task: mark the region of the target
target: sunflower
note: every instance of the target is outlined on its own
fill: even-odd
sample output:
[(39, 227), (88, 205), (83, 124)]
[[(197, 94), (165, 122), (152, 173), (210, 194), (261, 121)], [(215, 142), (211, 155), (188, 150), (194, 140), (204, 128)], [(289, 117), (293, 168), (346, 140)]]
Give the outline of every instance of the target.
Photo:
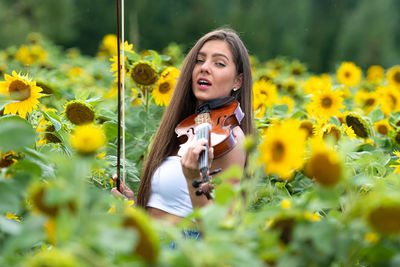
[(306, 175), (311, 178), (315, 179), (315, 181), (323, 186), (327, 187), (331, 187), (335, 185), (341, 180), (342, 170), (338, 154), (333, 150), (328, 148), (324, 143), (323, 139), (317, 137), (311, 141), (312, 153), (310, 157), (307, 161), (305, 168)]
[(40, 134), (40, 138), (37, 143), (37, 146), (46, 145), (44, 144), (51, 143), (61, 143), (61, 140), (55, 135), (53, 133), (55, 130), (55, 128), (51, 123), (44, 119), (42, 119), (38, 125), (36, 129), (36, 132)]
[(158, 238), (151, 224), (149, 224), (150, 220), (147, 214), (143, 211), (139, 209), (131, 210), (133, 209), (129, 209), (124, 212), (125, 216), (123, 222), (123, 227), (134, 229), (138, 234), (138, 242), (133, 252), (135, 255), (139, 255), (142, 259), (148, 263), (155, 263), (157, 260), (159, 254), (160, 246)]
[(378, 65), (373, 65), (369, 67), (367, 71), (367, 80), (372, 84), (377, 84), (383, 80), (384, 78), (384, 68)]
[(253, 101), (253, 105), (255, 117), (261, 119), (264, 117), (266, 110), (265, 104), (264, 106), (265, 101), (264, 101), (266, 97), (265, 95), (259, 94), (258, 97), (254, 97)]
[(394, 173), (399, 173), (400, 175), (400, 152), (398, 151), (393, 151), (393, 154), (397, 156), (398, 158), (395, 163), (397, 164), (393, 165), (388, 166), (390, 167), (394, 167), (395, 168)]
[(290, 77), (283, 82), (282, 87), (284, 89), (290, 94), (295, 95), (297, 91), (298, 85), (295, 78), (294, 77)]
[(388, 135), (388, 132), (392, 130), (393, 129), (390, 125), (387, 118), (383, 120), (375, 122), (374, 127), (375, 131), (383, 135)]
[(307, 134), (307, 138), (312, 137), (314, 134), (313, 135), (314, 127), (312, 122), (308, 120), (305, 120), (300, 123), (300, 128), (305, 130)]
[(159, 80), (158, 80), (156, 85), (156, 89), (152, 91), (152, 95), (154, 99), (156, 104), (160, 106), (167, 106), (169, 103), (171, 99), (176, 83), (177, 79), (179, 76), (179, 70), (173, 67), (167, 67), (161, 74)]
[(91, 124), (87, 124), (85, 125), (77, 126), (72, 133), (71, 142), (72, 147), (80, 153), (85, 155), (94, 153), (100, 149), (104, 145), (106, 140), (103, 129), (101, 127)]
[(114, 34), (108, 34), (103, 37), (102, 42), (100, 46), (99, 51), (97, 55), (99, 57), (106, 57), (113, 56), (117, 55), (117, 36)]
[(278, 97), (277, 86), (270, 81), (260, 80), (256, 81), (253, 85), (254, 98), (255, 100), (260, 98), (264, 101), (263, 102), (266, 107), (270, 107), (275, 104), (276, 104)]
[(360, 81), (362, 72), (361, 73), (361, 69), (352, 62), (342, 62), (342, 63), (338, 70), (337, 71), (337, 78), (338, 82), (344, 85), (349, 86), (353, 86), (357, 85)]
[(341, 137), (341, 131), (339, 127), (333, 124), (327, 124), (325, 128), (324, 127), (323, 138), (325, 139), (334, 138), (334, 139), (337, 143)]
[(354, 113), (348, 113), (345, 118), (345, 121), (348, 127), (352, 127), (352, 128), (357, 136), (363, 138), (367, 138), (370, 136), (370, 132), (368, 124), (362, 117)]
[(0, 82), (0, 94), (6, 96), (9, 100), (13, 100), (14, 102), (6, 105), (4, 110), (4, 114), (19, 114), (21, 117), (26, 118), (26, 114), (32, 112), (33, 109), (37, 109), (39, 103), (38, 99), (43, 95), (39, 93), (43, 90), (37, 86), (35, 81), (32, 81), (27, 78), (20, 75), (13, 71), (11, 76), (5, 74), (5, 80), (7, 81)]
[(379, 104), (379, 98), (380, 100), (378, 93), (374, 91), (373, 92), (369, 92), (364, 89), (360, 90), (359, 90), (354, 97), (354, 101), (367, 113), (370, 113), (373, 109), (373, 108)]
[(376, 230), (380, 232), (388, 234), (399, 233), (400, 231), (400, 204), (398, 201), (394, 201), (388, 200), (389, 201), (382, 200), (379, 204), (372, 208), (369, 213), (367, 218), (370, 225)]
[(384, 116), (389, 116), (390, 113), (400, 110), (400, 94), (399, 90), (392, 85), (387, 85), (389, 86), (378, 86), (376, 90), (377, 93), (379, 98), (379, 102), (381, 105), (381, 111), (386, 115)]
[(11, 152), (3, 153), (0, 152), (0, 168), (6, 168), (17, 162), (16, 157), (16, 153), (12, 151)]
[(342, 124), (343, 130), (346, 134), (351, 140), (355, 139), (357, 136), (354, 131), (352, 127), (347, 126), (347, 124)]
[(396, 130), (393, 134), (392, 132), (391, 138), (392, 137), (394, 143), (398, 145), (400, 145), (400, 130)]
[(387, 79), (389, 84), (394, 86), (398, 88), (400, 88), (400, 65), (396, 65), (388, 70), (387, 75)]
[(303, 163), (303, 156), (305, 147), (306, 131), (300, 128), (300, 122), (296, 120), (288, 120), (278, 124), (274, 124), (267, 129), (260, 147), (261, 155), (260, 153), (259, 161), (264, 165), (265, 171), (269, 174), (276, 174), (285, 179), (289, 179), (293, 175), (293, 171), (302, 167)]
[(137, 84), (146, 86), (154, 84), (157, 80), (157, 73), (154, 67), (150, 62), (142, 60), (133, 64), (131, 71), (131, 76), (132, 78)]
[(281, 105), (287, 105), (288, 107), (288, 113), (291, 113), (293, 111), (294, 105), (294, 101), (291, 97), (287, 96), (283, 96), (279, 99), (278, 104)]
[(289, 68), (290, 68), (290, 73), (293, 75), (300, 75), (304, 73), (307, 69), (305, 65), (300, 62), (296, 60), (297, 61), (292, 62)]
[[(110, 72), (111, 72), (115, 73), (113, 75), (115, 78), (114, 82), (117, 82), (118, 78), (118, 55), (116, 55), (109, 59), (112, 62)], [(124, 47), (124, 51), (126, 52), (124, 56), (124, 62), (127, 62), (128, 58), (126, 55), (128, 53), (136, 54), (135, 53), (133, 49), (133, 44), (130, 44), (126, 41), (125, 40)], [(129, 75), (127, 68), (127, 64), (123, 64), (125, 65), (124, 77), (127, 75)], [(122, 68), (122, 61), (120, 67)]]
[(312, 97), (312, 102), (307, 105), (306, 109), (312, 116), (317, 117), (328, 119), (333, 116), (341, 114), (340, 109), (346, 107), (342, 104), (343, 100), (342, 93), (338, 90), (333, 91), (332, 89), (325, 89), (327, 90), (322, 90), (314, 93)]
[(332, 88), (332, 85), (331, 80), (329, 75), (323, 75), (319, 76), (313, 76), (311, 77), (305, 82), (304, 87), (304, 92), (307, 94), (314, 94), (322, 90), (326, 90)]
[(131, 105), (135, 106), (136, 105), (140, 105), (142, 103), (141, 100), (141, 99), (138, 92), (135, 88), (131, 88), (132, 93), (131, 104)]
[(32, 65), (35, 63), (45, 63), (47, 56), (47, 51), (46, 51), (41, 47), (37, 45), (29, 46), (29, 47), (25, 45), (21, 45), (15, 55), (15, 59), (19, 61), (25, 65)]
[(68, 102), (65, 106), (65, 112), (67, 119), (76, 125), (81, 125), (93, 122), (95, 115), (95, 114), (92, 107), (88, 105), (81, 101), (76, 100)]

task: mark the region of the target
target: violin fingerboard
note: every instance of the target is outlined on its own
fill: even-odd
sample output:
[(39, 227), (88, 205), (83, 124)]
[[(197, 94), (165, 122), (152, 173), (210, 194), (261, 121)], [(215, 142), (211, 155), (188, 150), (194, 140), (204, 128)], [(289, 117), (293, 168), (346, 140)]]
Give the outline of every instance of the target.
[(201, 124), (196, 126), (195, 130), (195, 134), (196, 140), (203, 139), (207, 139), (206, 150), (201, 152), (199, 156), (199, 169), (200, 171), (205, 168), (209, 169), (208, 168), (209, 157), (208, 152), (210, 140), (210, 135), (211, 125), (208, 123), (203, 123)]

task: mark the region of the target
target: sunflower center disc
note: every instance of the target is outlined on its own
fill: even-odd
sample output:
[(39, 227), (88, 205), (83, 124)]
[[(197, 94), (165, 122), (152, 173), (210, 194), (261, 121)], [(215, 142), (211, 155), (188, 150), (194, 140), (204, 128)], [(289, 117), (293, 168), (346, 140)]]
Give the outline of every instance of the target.
[(162, 83), (159, 87), (159, 92), (163, 94), (167, 93), (170, 89), (170, 84), (167, 82)]
[(325, 107), (330, 107), (332, 104), (332, 99), (328, 97), (326, 97), (322, 99), (322, 105)]
[(10, 96), (12, 99), (22, 101), (28, 99), (31, 95), (31, 93), (30, 86), (21, 81), (17, 80), (15, 80), (11, 82), (9, 86), (9, 90)]
[(274, 161), (281, 161), (284, 156), (284, 151), (285, 153), (284, 145), (280, 142), (276, 142), (273, 148), (273, 150), (272, 157)]

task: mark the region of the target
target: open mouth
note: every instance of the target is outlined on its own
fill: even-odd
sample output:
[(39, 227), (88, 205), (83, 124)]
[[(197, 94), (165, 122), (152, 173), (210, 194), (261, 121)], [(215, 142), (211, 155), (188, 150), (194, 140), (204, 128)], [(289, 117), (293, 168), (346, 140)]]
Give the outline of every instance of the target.
[(197, 82), (200, 87), (207, 87), (211, 86), (211, 82), (207, 81), (209, 80), (203, 79), (199, 79)]

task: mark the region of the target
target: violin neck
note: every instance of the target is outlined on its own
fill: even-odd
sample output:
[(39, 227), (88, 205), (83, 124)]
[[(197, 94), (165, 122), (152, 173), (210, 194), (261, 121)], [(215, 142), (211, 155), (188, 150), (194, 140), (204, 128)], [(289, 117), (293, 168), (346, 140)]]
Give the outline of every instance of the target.
[(208, 153), (210, 142), (210, 138), (211, 126), (210, 121), (211, 121), (209, 113), (204, 113), (198, 115), (195, 120), (196, 120), (196, 125), (195, 132), (196, 140), (203, 139), (207, 139), (206, 150), (202, 151), (199, 156), (199, 169), (202, 174), (204, 182), (208, 182), (208, 176), (207, 174), (209, 162), (209, 153)]

